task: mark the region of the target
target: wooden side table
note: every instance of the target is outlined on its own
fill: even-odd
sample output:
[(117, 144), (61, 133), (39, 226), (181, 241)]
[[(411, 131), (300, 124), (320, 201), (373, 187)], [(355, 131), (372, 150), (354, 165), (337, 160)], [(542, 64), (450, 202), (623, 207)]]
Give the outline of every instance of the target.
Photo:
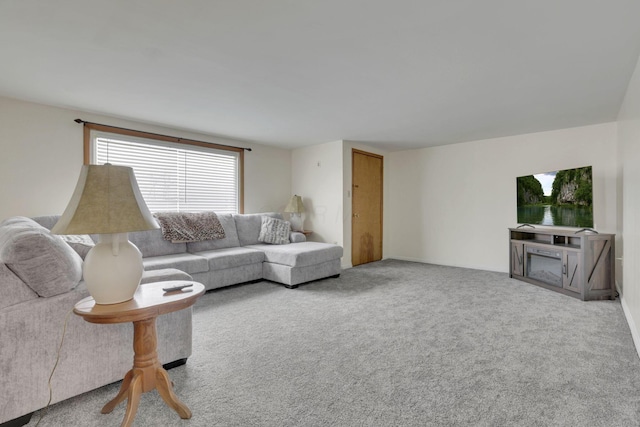
[[(126, 373), (119, 391), (115, 398), (106, 404), (101, 411), (104, 415), (110, 412), (127, 397), (128, 400), (126, 411), (121, 427), (131, 426), (139, 404), (141, 394), (156, 389), (166, 404), (178, 413), (181, 418), (188, 419), (192, 414), (188, 407), (174, 394), (170, 378), (158, 359), (157, 346), (156, 320), (157, 316), (190, 307), (204, 292), (204, 287), (201, 283), (180, 281), (168, 281), (142, 284), (136, 292), (133, 299), (122, 303), (105, 305), (97, 304), (91, 296), (77, 302), (73, 312), (91, 323), (106, 324), (133, 322), (134, 330), (133, 346), (135, 355), (132, 369)], [(165, 293), (161, 288), (193, 283), (192, 287), (179, 291)]]

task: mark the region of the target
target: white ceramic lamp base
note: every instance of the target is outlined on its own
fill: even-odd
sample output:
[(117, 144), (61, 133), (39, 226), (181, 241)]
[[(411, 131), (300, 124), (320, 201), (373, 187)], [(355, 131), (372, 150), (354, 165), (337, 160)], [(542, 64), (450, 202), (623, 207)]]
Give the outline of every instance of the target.
[(290, 221), (291, 227), (293, 231), (302, 231), (303, 229), (303, 219), (301, 214), (299, 213), (291, 213), (290, 216)]
[(113, 304), (131, 300), (139, 285), (143, 273), (142, 256), (137, 247), (129, 241), (127, 233), (119, 234), (108, 234), (100, 235), (100, 241), (90, 250), (85, 259), (83, 267), (83, 276), (90, 294), (98, 304)]

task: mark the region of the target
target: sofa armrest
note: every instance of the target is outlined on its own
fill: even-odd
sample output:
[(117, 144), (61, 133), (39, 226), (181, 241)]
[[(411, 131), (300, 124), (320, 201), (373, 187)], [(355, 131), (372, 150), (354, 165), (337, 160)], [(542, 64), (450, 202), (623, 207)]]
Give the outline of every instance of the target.
[(304, 242), (306, 241), (306, 237), (303, 233), (292, 231), (290, 234), (290, 242), (293, 243), (297, 243)]
[(13, 273), (4, 263), (0, 263), (0, 309), (29, 300), (38, 298), (38, 295)]

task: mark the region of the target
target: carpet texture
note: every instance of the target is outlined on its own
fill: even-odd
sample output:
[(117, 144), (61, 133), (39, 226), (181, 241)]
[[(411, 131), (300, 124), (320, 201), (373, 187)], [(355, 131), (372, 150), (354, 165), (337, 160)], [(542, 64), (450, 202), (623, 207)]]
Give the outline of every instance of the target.
[[(318, 281), (291, 291), (268, 281), (216, 290), (203, 295), (194, 307), (194, 352), (187, 364), (169, 371), (177, 394), (193, 412), (192, 420), (181, 420), (154, 391), (142, 396), (134, 426), (541, 426), (640, 426), (640, 363), (619, 301), (584, 302), (509, 278), (507, 274), (390, 260), (345, 270), (340, 278)], [(40, 426), (118, 426), (123, 419), (125, 402), (110, 414), (100, 415), (100, 408), (118, 392), (119, 382), (51, 406)], [(29, 425), (34, 427), (41, 413), (35, 413)]]

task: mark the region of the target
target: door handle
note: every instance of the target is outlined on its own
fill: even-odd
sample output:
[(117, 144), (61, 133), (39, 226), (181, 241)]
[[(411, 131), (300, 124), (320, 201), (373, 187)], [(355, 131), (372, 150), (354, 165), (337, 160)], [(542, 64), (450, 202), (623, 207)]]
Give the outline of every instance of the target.
[(353, 215), (354, 218), (359, 218), (359, 214), (355, 213)]
[(562, 274), (565, 275), (567, 275), (567, 265), (565, 264), (563, 264)]

